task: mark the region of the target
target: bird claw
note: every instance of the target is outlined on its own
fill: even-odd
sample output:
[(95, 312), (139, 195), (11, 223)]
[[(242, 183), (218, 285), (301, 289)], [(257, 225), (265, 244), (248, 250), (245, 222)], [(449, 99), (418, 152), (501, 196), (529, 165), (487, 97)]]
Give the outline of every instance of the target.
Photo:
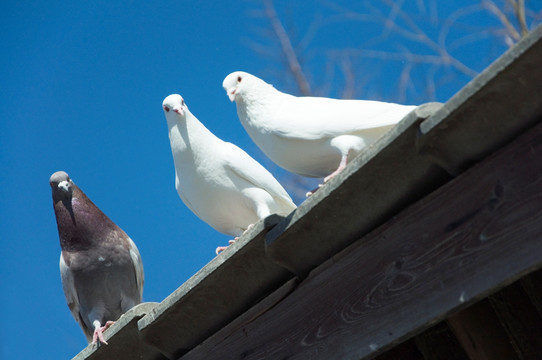
[(109, 345), (108, 344), (104, 339), (103, 332), (106, 330), (112, 325), (116, 322), (113, 321), (107, 321), (104, 326), (96, 328), (93, 335), (93, 339), (92, 344), (97, 346), (99, 348), (101, 344)]
[(333, 173), (324, 178), (323, 183), (325, 184), (333, 178), (340, 172), (337, 171)]
[(219, 255), (219, 253), (225, 250), (225, 248), (226, 250), (228, 246), (221, 246), (217, 247), (215, 251), (216, 255)]
[[(238, 236), (233, 239), (234, 240), (229, 240), (229, 245), (227, 246), (221, 246), (217, 247), (215, 251), (217, 255), (221, 252), (228, 248), (228, 246), (232, 244), (237, 241), (240, 237)], [(243, 231), (243, 234), (247, 232), (249, 230), (254, 227), (254, 224), (249, 224), (247, 227), (247, 229)]]
[(311, 196), (318, 190), (325, 185), (323, 184), (318, 184), (318, 187), (306, 193), (305, 195), (307, 198)]
[[(221, 246), (217, 247), (215, 251), (217, 255), (221, 252), (228, 248), (228, 246), (233, 244), (235, 242), (241, 237), (238, 236), (233, 239), (234, 240), (229, 240), (229, 245), (227, 246)], [(249, 230), (254, 227), (254, 224), (249, 224), (246, 229), (246, 230), (243, 231), (243, 235), (244, 234)]]
[(215, 251), (217, 256), (220, 252), (221, 252), (228, 248), (228, 246), (232, 244), (237, 240), (239, 239), (239, 237), (235, 237), (233, 240), (229, 240), (229, 245), (227, 246), (221, 246), (217, 247)]

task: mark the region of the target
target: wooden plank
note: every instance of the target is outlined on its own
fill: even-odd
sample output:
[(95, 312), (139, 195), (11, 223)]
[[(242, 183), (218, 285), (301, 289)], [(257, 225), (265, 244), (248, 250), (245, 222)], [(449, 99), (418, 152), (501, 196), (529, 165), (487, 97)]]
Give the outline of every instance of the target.
[(496, 316), (487, 299), (485, 299), (460, 312), (449, 317), (447, 321), (471, 360), (515, 360), (519, 359), (511, 344), (507, 335)]
[(175, 359), (233, 320), (251, 306), (280, 286), (294, 275), (267, 258), (264, 247), (264, 236), (268, 229), (278, 223), (283, 218), (277, 215), (272, 215), (257, 224), (226, 250), (215, 258), (158, 305), (151, 313), (139, 320), (138, 326), (144, 340), (170, 359)]
[(533, 306), (537, 309), (539, 316), (542, 316), (542, 270), (539, 270), (521, 279), (521, 283), (525, 291), (530, 299)]
[(231, 358), (256, 359), (307, 359), (312, 358), (335, 359), (362, 359), (376, 354), (420, 332), (453, 312), (465, 307), (542, 266), (542, 124), (488, 159), (469, 170), (401, 213), (384, 225), (353, 244), (317, 268), (288, 296), (268, 311), (227, 337), (212, 336), (181, 359), (222, 359), (226, 354)]
[[(380, 355), (376, 356), (373, 360), (425, 360), (422, 354), (418, 349), (415, 342), (412, 340), (408, 340), (402, 343), (401, 343)], [(453, 359), (456, 360), (462, 360), (460, 359)]]
[(433, 116), (419, 125), (422, 135), (419, 139), (419, 150), (452, 174), (458, 174), (466, 168), (479, 161), (535, 124), (542, 113), (542, 68), (540, 64), (542, 57), (542, 24), (503, 55), (457, 93)]
[(443, 321), (425, 331), (414, 338), (415, 343), (420, 351), (423, 355), (423, 359), (428, 360), (467, 360), (469, 359), (456, 337), (447, 325), (447, 323)]
[(153, 310), (159, 304), (152, 302), (146, 302), (137, 305), (124, 314), (109, 328), (104, 333), (105, 340), (108, 342), (108, 346), (102, 346), (98, 347), (94, 344), (90, 344), (86, 347), (77, 355), (71, 360), (98, 360), (121, 359), (165, 360), (166, 358), (157, 350), (142, 340), (139, 333), (137, 323), (140, 319)]
[(534, 359), (539, 358), (542, 354), (542, 320), (519, 282), (517, 282), (490, 296), (489, 299), (512, 344), (522, 359)]

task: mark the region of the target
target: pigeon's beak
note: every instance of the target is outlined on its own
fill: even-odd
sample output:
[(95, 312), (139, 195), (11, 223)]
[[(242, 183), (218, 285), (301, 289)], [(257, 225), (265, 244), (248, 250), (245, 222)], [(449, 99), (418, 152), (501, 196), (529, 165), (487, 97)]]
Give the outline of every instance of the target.
[(233, 102), (235, 101), (237, 88), (235, 87), (227, 90), (227, 93), (229, 98), (231, 102)]
[(67, 193), (71, 191), (71, 186), (69, 182), (65, 180), (63, 181), (62, 181), (58, 184), (58, 188), (62, 191)]
[(174, 106), (173, 111), (181, 116), (184, 116), (185, 115), (183, 110), (182, 107), (175, 107)]

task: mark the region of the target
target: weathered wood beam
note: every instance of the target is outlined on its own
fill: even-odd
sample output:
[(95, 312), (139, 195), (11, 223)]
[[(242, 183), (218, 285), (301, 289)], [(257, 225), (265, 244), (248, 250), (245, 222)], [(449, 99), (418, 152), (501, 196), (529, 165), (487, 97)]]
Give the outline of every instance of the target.
[(153, 310), (159, 304), (152, 302), (146, 302), (137, 305), (124, 314), (109, 328), (104, 333), (105, 340), (108, 342), (108, 346), (102, 346), (98, 347), (94, 344), (90, 344), (71, 360), (89, 360), (112, 359), (134, 359), (157, 360), (162, 360), (166, 359), (160, 352), (142, 340), (138, 328), (138, 321)]
[(521, 279), (521, 283), (530, 300), (533, 305), (537, 310), (538, 314), (542, 317), (542, 270), (539, 270)]
[[(422, 354), (418, 349), (415, 342), (411, 339), (394, 346), (393, 348), (386, 352), (373, 358), (373, 360), (426, 360)], [(460, 359), (453, 359), (456, 360), (462, 360)]]
[(170, 359), (176, 358), (195, 346), (225, 325), (294, 276), (265, 256), (264, 237), (267, 230), (282, 219), (279, 215), (273, 215), (258, 223), (225, 251), (219, 255), (165, 299), (150, 313), (137, 323), (144, 341), (153, 346)]
[(475, 304), (464, 310), (450, 316), (447, 321), (471, 360), (520, 360), (511, 344), (507, 334), (496, 316), (488, 300), (486, 299)]
[[(391, 346), (417, 334), (453, 313), (470, 305), (542, 266), (542, 125), (540, 124), (504, 148), (400, 213), (396, 217), (339, 253), (314, 270), (294, 291), (273, 307), (226, 336), (219, 331), (181, 359), (221, 359), (225, 357), (249, 359), (303, 359), (314, 358), (337, 359), (361, 359), (380, 354)], [(355, 213), (349, 217), (354, 222)]]
[[(446, 322), (443, 321), (428, 329), (422, 333), (414, 337), (414, 341), (422, 355), (424, 360), (470, 360), (455, 336), (448, 326)], [(395, 358), (400, 360), (400, 357)]]
[(539, 358), (542, 354), (542, 321), (536, 309), (523, 289), (520, 282), (517, 282), (490, 296), (489, 300), (508, 335), (513, 346), (522, 359), (534, 359)]
[(519, 135), (538, 121), (542, 112), (542, 69), (540, 65), (542, 57), (542, 26), (539, 26), (526, 37), (503, 55), (457, 93), (433, 116), (421, 124), (420, 128), (422, 135), (419, 140), (420, 153), (425, 154), (437, 164), (452, 174), (456, 175), (508, 142), (511, 138)]

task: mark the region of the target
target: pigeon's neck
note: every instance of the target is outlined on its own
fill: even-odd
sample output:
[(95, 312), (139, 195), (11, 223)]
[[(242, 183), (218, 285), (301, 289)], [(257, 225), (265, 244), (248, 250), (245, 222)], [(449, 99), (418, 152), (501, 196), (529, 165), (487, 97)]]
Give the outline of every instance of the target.
[(246, 94), (237, 101), (237, 112), (241, 123), (253, 140), (262, 133), (272, 133), (276, 126), (276, 122), (275, 115), (282, 106), (284, 101), (290, 96), (277, 90), (272, 86), (264, 83)]
[(168, 118), (169, 136), (174, 159), (175, 162), (180, 161), (187, 163), (193, 161), (197, 161), (196, 155), (206, 153), (213, 150), (212, 144), (218, 142), (223, 142), (209, 131), (197, 118), (187, 111), (184, 119), (172, 118)]
[(248, 107), (259, 107), (267, 105), (273, 102), (277, 93), (280, 93), (272, 85), (265, 83), (261, 83), (253, 86), (250, 90), (243, 93), (242, 99), (247, 106)]
[(242, 96), (237, 101), (238, 109), (243, 109), (246, 120), (250, 122), (253, 119), (257, 117), (263, 111), (266, 113), (275, 106), (276, 96), (279, 93), (273, 86), (266, 83), (262, 83), (253, 86), (249, 91), (244, 92)]
[(82, 251), (93, 247), (107, 239), (107, 234), (115, 229), (116, 225), (100, 210), (99, 210), (85, 194), (76, 187), (71, 198), (60, 199), (54, 200), (54, 205), (61, 247), (63, 251)]

